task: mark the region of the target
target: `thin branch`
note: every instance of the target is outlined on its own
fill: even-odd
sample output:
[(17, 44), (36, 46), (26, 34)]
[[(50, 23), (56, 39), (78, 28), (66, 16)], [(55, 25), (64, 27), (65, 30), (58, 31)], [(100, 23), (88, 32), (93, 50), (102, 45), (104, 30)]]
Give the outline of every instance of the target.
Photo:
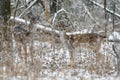
[[(116, 13), (113, 12), (115, 11), (112, 11), (107, 8), (106, 7), (106, 11), (109, 13), (113, 14), (119, 18), (120, 18), (120, 14)], [(103, 9), (104, 9), (104, 6), (99, 4), (99, 3), (96, 2), (92, 0), (88, 0), (91, 2), (95, 5)]]
[(87, 8), (87, 6), (83, 3), (85, 10), (90, 18), (93, 19), (91, 20), (97, 24), (99, 24), (91, 14)]
[[(37, 29), (41, 29), (45, 31), (51, 32), (55, 32), (53, 33), (60, 35), (61, 31), (59, 31), (49, 27), (41, 25), (36, 23), (35, 25), (34, 23), (35, 28)], [(15, 17), (15, 21), (19, 23), (25, 24), (29, 25), (30, 23), (30, 22), (20, 18), (19, 17)], [(81, 34), (81, 32), (79, 31), (75, 31), (77, 32), (66, 32), (66, 35), (72, 35)], [(14, 17), (12, 15), (10, 19), (12, 22), (14, 19)]]
[(57, 11), (54, 15), (52, 22), (53, 26), (55, 21), (55, 20), (57, 16), (57, 14), (58, 14), (63, 11), (63, 12), (67, 11), (63, 8), (61, 8), (61, 9)]
[[(99, 24), (91, 14), (87, 8), (87, 6), (83, 3), (85, 10), (90, 18), (91, 18), (92, 21), (96, 23), (96, 25), (100, 26), (100, 22)], [(90, 33), (91, 33), (95, 26), (91, 28), (89, 32)]]
[(23, 12), (18, 16), (20, 17), (29, 9), (35, 4), (37, 0), (34, 0)]
[(120, 54), (116, 52), (115, 47), (116, 46), (112, 45), (112, 48), (118, 60), (119, 58), (120, 60), (120, 56), (117, 54)]
[[(51, 32), (55, 33), (56, 34), (60, 35), (61, 31), (57, 30), (54, 29), (46, 26), (41, 25), (36, 23), (37, 24), (32, 25), (35, 26), (35, 29), (40, 29), (44, 31)], [(20, 18), (16, 17), (15, 17), (15, 21), (20, 23), (29, 25), (30, 23), (30, 22)], [(66, 35), (70, 36), (68, 35), (72, 35), (83, 34), (79, 31), (76, 31), (74, 32), (66, 32)], [(107, 40), (110, 42), (115, 42), (120, 43), (120, 40)], [(14, 20), (14, 17), (12, 15), (10, 19), (11, 21)]]
[(120, 43), (120, 40), (108, 40), (109, 42), (113, 42)]
[[(115, 18), (114, 14), (113, 15), (113, 30), (111, 31), (114, 31), (115, 23)], [(113, 13), (116, 13), (115, 12), (115, 8), (116, 8), (114, 1), (113, 3)]]
[[(14, 18), (16, 17), (17, 7), (18, 9), (19, 0), (17, 0), (17, 4), (16, 5), (14, 14)], [(15, 19), (14, 20), (14, 26), (15, 24)]]

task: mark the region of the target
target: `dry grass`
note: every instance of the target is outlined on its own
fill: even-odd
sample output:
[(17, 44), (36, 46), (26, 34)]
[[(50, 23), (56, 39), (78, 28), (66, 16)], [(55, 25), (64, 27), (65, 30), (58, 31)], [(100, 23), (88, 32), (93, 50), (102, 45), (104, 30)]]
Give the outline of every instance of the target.
[[(38, 31), (34, 31), (28, 36), (24, 34), (26, 33), (15, 34), (14, 31), (12, 22), (10, 22), (10, 24), (3, 26), (1, 22), (0, 20), (0, 80), (47, 80), (45, 79), (52, 80), (60, 80), (58, 79), (65, 80), (90, 80), (101, 79), (100, 77), (113, 76), (113, 77), (117, 75), (119, 79), (119, 77), (116, 73), (118, 72), (116, 58), (110, 53), (113, 53), (109, 47), (108, 45), (107, 50), (101, 45), (106, 46), (103, 43), (107, 44), (107, 42), (104, 42), (104, 36), (95, 33), (85, 34), (67, 36), (65, 35), (61, 40), (60, 36), (52, 33), (45, 32), (41, 30), (37, 32)], [(77, 0), (73, 0), (74, 4), (73, 5), (71, 4), (72, 7), (70, 12), (62, 12), (58, 13), (56, 18), (54, 22), (52, 22), (52, 17), (54, 18), (54, 14), (53, 16), (50, 14), (49, 9), (49, 0), (48, 1), (42, 0), (43, 3), (39, 5), (35, 4), (30, 10), (33, 14), (36, 19), (37, 20), (30, 20), (30, 24), (29, 26), (32, 30), (34, 22), (37, 23), (35, 22), (46, 25), (49, 23), (53, 26), (51, 27), (60, 31), (69, 31), (67, 32), (76, 31), (80, 31), (84, 29), (88, 29), (94, 28), (93, 32), (97, 32), (103, 30), (104, 30), (104, 20), (103, 16), (105, 12), (96, 6), (92, 5), (87, 5), (88, 11), (90, 11), (89, 15), (85, 9), (85, 5), (83, 5), (83, 1)], [(23, 2), (28, 0), (20, 0), (21, 4), (18, 4), (18, 11), (16, 12), (16, 16), (18, 16), (25, 10), (27, 5)], [(24, 15), (23, 19), (29, 21), (27, 15)], [(111, 28), (108, 24), (108, 33), (110, 33), (112, 26)], [(66, 5), (66, 0), (62, 5), (63, 8), (66, 9), (64, 6)], [(13, 7), (12, 11), (12, 15), (13, 15), (15, 10)], [(89, 6), (93, 6), (93, 7), (92, 11)], [(11, 4), (16, 7), (16, 4)], [(45, 9), (44, 12), (41, 6)], [(90, 16), (90, 14), (93, 18), (92, 20)], [(100, 53), (102, 47), (103, 51), (101, 52)], [(27, 11), (24, 13), (27, 14)], [(63, 38), (65, 39), (63, 42)], [(19, 24), (19, 21), (18, 23), (15, 24)]]
[[(95, 74), (103, 76), (107, 75), (111, 75), (115, 73), (116, 71), (115, 64), (111, 63), (113, 58), (115, 58), (111, 55), (106, 55), (102, 53), (100, 54), (99, 52), (98, 54), (94, 53), (91, 49), (85, 48), (81, 46), (81, 47), (79, 46), (75, 49), (74, 56), (72, 55), (71, 61), (72, 67), (70, 66), (67, 57), (64, 56), (68, 53), (66, 53), (67, 50), (63, 48), (63, 46), (60, 42), (56, 43), (54, 38), (54, 35), (43, 33), (43, 35), (39, 36), (39, 34), (32, 34), (37, 36), (30, 36), (26, 44), (25, 42), (24, 44), (18, 41), (9, 41), (6, 40), (2, 41), (2, 45), (4, 46), (4, 49), (0, 51), (0, 80), (8, 80), (12, 77), (16, 77), (17, 80), (19, 75), (20, 76), (21, 76), (20, 80), (25, 79), (37, 80), (39, 78), (44, 78), (47, 76), (49, 76), (49, 74), (43, 72), (49, 69), (51, 73), (57, 70), (59, 74), (63, 72), (68, 69), (74, 70), (78, 70), (82, 69), (89, 72), (91, 74)], [(81, 80), (88, 80), (84, 77), (80, 77)], [(74, 71), (74, 74), (72, 74), (77, 76), (77, 75), (78, 71)], [(57, 76), (53, 76), (52, 79), (56, 80), (57, 78)], [(12, 46), (8, 46), (8, 44), (13, 44)], [(46, 58), (51, 58), (51, 60), (50, 60)], [(7, 35), (10, 36), (11, 36), (11, 34)], [(66, 76), (69, 74), (65, 74)], [(62, 50), (63, 52), (59, 51)], [(24, 40), (26, 40), (25, 37)], [(65, 76), (64, 79), (66, 78)], [(4, 69), (5, 67), (5, 71)], [(58, 38), (59, 40), (59, 37)], [(5, 75), (7, 76), (4, 76)]]

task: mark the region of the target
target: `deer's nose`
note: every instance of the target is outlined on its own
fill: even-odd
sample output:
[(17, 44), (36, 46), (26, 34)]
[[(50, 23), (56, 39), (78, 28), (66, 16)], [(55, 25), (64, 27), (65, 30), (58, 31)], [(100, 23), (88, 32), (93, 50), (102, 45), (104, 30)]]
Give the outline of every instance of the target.
[(14, 31), (21, 32), (27, 31), (25, 29), (20, 26), (16, 26), (14, 29)]

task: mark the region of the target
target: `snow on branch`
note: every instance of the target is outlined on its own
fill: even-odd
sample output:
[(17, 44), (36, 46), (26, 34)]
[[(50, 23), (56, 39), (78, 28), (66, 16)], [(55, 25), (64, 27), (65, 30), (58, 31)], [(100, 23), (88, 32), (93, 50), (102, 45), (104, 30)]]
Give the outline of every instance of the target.
[[(41, 25), (37, 23), (35, 24), (34, 25), (36, 30), (39, 29), (44, 30), (42, 31), (52, 32), (56, 34), (60, 35), (61, 31), (59, 31), (49, 27)], [(15, 17), (15, 19), (12, 15), (10, 19), (11, 21), (15, 20), (15, 22), (16, 22), (29, 25), (30, 23), (30, 22), (25, 20), (18, 17)], [(75, 32), (67, 32), (66, 35), (72, 35), (81, 34), (81, 32), (79, 31)]]
[(35, 4), (37, 0), (34, 0), (23, 12), (18, 16), (20, 17), (28, 10)]
[(109, 43), (110, 42), (113, 42), (120, 43), (120, 34), (117, 32), (113, 32), (108, 38)]
[[(91, 2), (95, 5), (103, 9), (104, 9), (104, 6), (99, 4), (99, 3), (96, 2), (92, 0), (88, 0)], [(116, 13), (115, 13), (107, 8), (106, 7), (107, 12), (111, 13), (112, 14), (113, 14), (119, 18), (120, 18), (120, 14)]]
[[(35, 28), (35, 30), (40, 29), (44, 31), (52, 33), (50, 32), (52, 32), (56, 34), (61, 35), (62, 31), (56, 30), (52, 28), (38, 24), (39, 23), (37, 23), (33, 25)], [(108, 37), (108, 41), (111, 42), (116, 42), (120, 43), (120, 34), (118, 32), (114, 32)], [(20, 18), (16, 17), (14, 18), (12, 15), (10, 19), (11, 20), (15, 20), (15, 22), (17, 22), (29, 25), (30, 23), (30, 22)], [(70, 35), (85, 34), (80, 32), (82, 31), (77, 31), (75, 32), (66, 32), (65, 34), (69, 36)]]
[(92, 20), (94, 22), (98, 25), (100, 26), (100, 22), (99, 24), (91, 14), (87, 8), (87, 6), (83, 3), (85, 10), (89, 16)]
[(25, 20), (18, 17), (15, 17), (15, 19), (12, 15), (10, 18), (11, 22), (12, 21), (16, 20), (14, 21), (20, 23), (25, 24), (30, 24), (30, 22)]
[(54, 15), (54, 17), (52, 21), (52, 24), (54, 24), (56, 18), (58, 13), (62, 12), (62, 11), (66, 12), (67, 11), (63, 8), (61, 8), (61, 9), (57, 11)]

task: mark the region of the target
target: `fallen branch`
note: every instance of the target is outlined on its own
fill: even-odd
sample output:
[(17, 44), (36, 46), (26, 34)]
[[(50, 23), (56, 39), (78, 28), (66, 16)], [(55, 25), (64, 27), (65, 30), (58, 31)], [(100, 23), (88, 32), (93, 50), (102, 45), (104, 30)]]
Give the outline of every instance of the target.
[[(36, 23), (37, 24), (32, 25), (35, 26), (36, 31), (38, 29), (44, 30), (42, 31), (52, 32), (56, 34), (60, 35), (61, 31), (56, 30), (46, 26), (41, 25)], [(15, 22), (16, 22), (29, 25), (30, 23), (30, 22), (25, 20), (18, 17), (15, 17), (15, 19), (12, 15), (10, 19), (11, 21), (15, 20)], [(81, 32), (79, 31), (75, 32), (67, 32), (66, 35), (72, 35), (81, 34)]]
[(14, 17), (12, 16), (11, 15), (10, 20), (13, 21), (20, 23), (29, 25), (30, 23), (30, 22), (20, 18), (18, 17)]
[[(52, 32), (59, 35), (62, 35), (60, 34), (64, 32), (53, 29), (49, 27), (38, 24), (34, 24), (33, 26), (35, 27), (35, 30), (39, 29), (47, 32), (52, 33)], [(15, 22), (19, 22), (20, 23), (29, 25), (30, 23), (30, 22), (20, 18), (16, 17), (14, 18), (12, 15), (10, 19), (10, 20), (14, 20), (15, 18)], [(66, 32), (66, 35), (70, 36), (71, 35), (84, 34), (84, 33), (79, 32), (81, 31), (77, 31), (75, 32)], [(107, 40), (110, 42), (115, 42), (120, 43), (120, 40)]]

